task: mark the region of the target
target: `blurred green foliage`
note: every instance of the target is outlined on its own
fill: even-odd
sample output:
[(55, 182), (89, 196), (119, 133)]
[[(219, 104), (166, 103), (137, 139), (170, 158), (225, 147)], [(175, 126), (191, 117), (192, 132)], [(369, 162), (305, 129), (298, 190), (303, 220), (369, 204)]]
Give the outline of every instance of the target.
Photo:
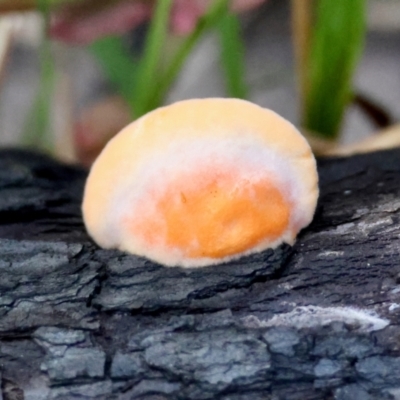
[(230, 97), (243, 98), (243, 99), (247, 98), (249, 94), (247, 85), (245, 81), (245, 50), (241, 32), (241, 27), (238, 18), (226, 9), (226, 10), (219, 23), (219, 27), (221, 50), (221, 61), (223, 69), (225, 73), (225, 78), (227, 93)]
[[(133, 54), (128, 50), (122, 37), (111, 36), (100, 39), (90, 45), (90, 49), (100, 62), (108, 78), (130, 106), (133, 118), (137, 118), (162, 105), (168, 92), (181, 71), (189, 55), (206, 33), (213, 31), (218, 35), (221, 51), (221, 64), (224, 74), (227, 96), (232, 97), (245, 98), (249, 97), (249, 90), (245, 77), (245, 50), (240, 23), (237, 16), (229, 11), (230, 0), (214, 0), (206, 14), (200, 18), (194, 30), (181, 40), (177, 49), (172, 55), (165, 57), (165, 47), (168, 36), (169, 21), (173, 0), (158, 0), (146, 35), (143, 52), (139, 55)], [(346, 108), (351, 100), (353, 91), (352, 80), (363, 47), (366, 31), (366, 0), (318, 0), (312, 3), (315, 13), (311, 30), (310, 46), (308, 50), (306, 86), (302, 97), (305, 99), (303, 119), (303, 126), (315, 135), (327, 139), (337, 139)], [(39, 90), (27, 123), (25, 138), (25, 142), (31, 144), (50, 142), (48, 134), (51, 96), (55, 74), (49, 39), (45, 38), (41, 47), (41, 77)], [(39, 8), (45, 16), (47, 30), (49, 22), (50, 8), (58, 3), (80, 1), (84, 0), (34, 0)]]
[(103, 67), (108, 77), (131, 107), (132, 115), (137, 118), (162, 105), (166, 95), (183, 67), (186, 60), (205, 33), (217, 28), (221, 34), (222, 62), (227, 79), (227, 95), (235, 97), (247, 97), (247, 91), (244, 81), (244, 48), (240, 31), (240, 25), (237, 17), (229, 12), (229, 0), (215, 0), (206, 14), (200, 18), (193, 32), (183, 39), (175, 53), (167, 62), (162, 57), (169, 24), (169, 17), (172, 4), (171, 0), (157, 2), (145, 42), (144, 50), (141, 57), (130, 55), (125, 47), (121, 38), (111, 37), (101, 39), (91, 44), (91, 48)]
[(338, 137), (345, 110), (352, 98), (353, 87), (352, 80), (354, 72), (363, 49), (366, 30), (366, 0), (317, 0), (316, 5), (316, 18), (315, 25), (311, 32), (311, 47), (309, 51), (307, 85), (305, 94), (304, 127), (318, 136), (329, 139), (334, 139)]
[(27, 146), (39, 148), (43, 150), (51, 151), (53, 147), (53, 142), (54, 136), (51, 131), (51, 120), (52, 98), (54, 90), (54, 84), (56, 75), (54, 61), (51, 49), (51, 43), (47, 34), (50, 23), (50, 4), (48, 0), (36, 0), (38, 8), (43, 15), (45, 21), (43, 31), (43, 39), (41, 43), (39, 51), (40, 67), (40, 76), (38, 89), (30, 111), (26, 119), (22, 134), (22, 143)]

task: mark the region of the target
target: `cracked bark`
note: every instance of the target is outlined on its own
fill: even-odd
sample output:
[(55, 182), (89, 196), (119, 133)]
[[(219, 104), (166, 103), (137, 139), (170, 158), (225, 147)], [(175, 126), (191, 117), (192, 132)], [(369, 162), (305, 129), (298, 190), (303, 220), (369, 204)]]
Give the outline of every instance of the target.
[(149, 261), (119, 252), (100, 249), (86, 236), (79, 209), (86, 171), (61, 165), (43, 156), (16, 150), (2, 150), (0, 156), (0, 399), (146, 399), (295, 400), (328, 399), (347, 400), (400, 399), (400, 150), (396, 150), (342, 159), (319, 161), (321, 196), (314, 222), (302, 232), (293, 248), (286, 246), (213, 268), (189, 270), (162, 267)]

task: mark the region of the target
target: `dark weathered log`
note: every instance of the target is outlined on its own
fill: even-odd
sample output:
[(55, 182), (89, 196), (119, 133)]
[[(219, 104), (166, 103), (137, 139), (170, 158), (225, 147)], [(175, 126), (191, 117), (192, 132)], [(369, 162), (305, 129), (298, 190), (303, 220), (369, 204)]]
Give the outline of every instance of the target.
[(2, 150), (0, 156), (0, 399), (142, 399), (301, 400), (322, 399), (351, 400), (400, 399), (400, 150), (342, 159), (320, 161), (321, 196), (314, 223), (302, 232), (293, 250), (287, 246), (216, 267), (189, 270), (162, 267), (147, 260), (118, 252), (99, 249), (86, 234), (79, 214), (85, 171), (61, 165), (46, 157), (16, 150)]

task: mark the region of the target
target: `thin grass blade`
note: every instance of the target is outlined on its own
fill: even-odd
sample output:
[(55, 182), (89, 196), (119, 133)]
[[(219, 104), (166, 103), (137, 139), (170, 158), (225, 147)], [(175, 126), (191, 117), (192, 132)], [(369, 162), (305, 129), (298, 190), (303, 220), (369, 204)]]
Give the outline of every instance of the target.
[(151, 110), (150, 101), (153, 91), (156, 90), (155, 85), (160, 66), (159, 63), (167, 34), (169, 22), (170, 13), (172, 5), (172, 0), (158, 0), (156, 3), (154, 13), (146, 40), (143, 57), (140, 60), (138, 67), (136, 84), (134, 98), (135, 116), (138, 117)]
[(135, 85), (137, 72), (137, 66), (134, 62), (133, 58), (129, 55), (128, 51), (122, 38), (115, 36), (110, 36), (98, 40), (90, 45), (90, 49), (100, 63), (107, 77), (130, 106), (133, 111), (134, 107), (134, 103), (133, 94), (135, 89)]
[(240, 21), (234, 14), (230, 13), (228, 7), (227, 7), (224, 15), (218, 25), (220, 38), (221, 52), (221, 62), (225, 78), (227, 96), (244, 99), (248, 97), (248, 88), (245, 79), (245, 48), (242, 37), (241, 30)]
[(166, 70), (162, 76), (156, 89), (152, 94), (151, 101), (148, 108), (152, 109), (158, 107), (162, 102), (172, 84), (181, 70), (187, 58), (202, 36), (205, 33), (209, 30), (216, 27), (225, 14), (229, 0), (215, 0), (206, 14), (200, 18), (193, 32), (185, 38)]
[(22, 134), (22, 144), (28, 146), (50, 151), (53, 147), (53, 136), (50, 129), (51, 121), (51, 107), (55, 78), (55, 69), (54, 62), (51, 50), (51, 43), (47, 36), (50, 19), (49, 0), (38, 0), (37, 4), (45, 19), (44, 37), (39, 50), (40, 60), (40, 78), (38, 91), (28, 115), (25, 124)]
[(352, 87), (352, 77), (363, 48), (366, 29), (366, 0), (318, 0), (317, 5), (317, 21), (312, 35), (309, 62), (308, 92), (306, 96), (306, 105), (304, 121), (305, 128), (314, 132), (324, 138), (333, 139), (337, 138), (346, 107), (351, 99)]
[(295, 59), (296, 75), (301, 114), (304, 115), (305, 105), (305, 96), (308, 91), (308, 80), (309, 76), (308, 69), (311, 33), (313, 17), (313, 14), (315, 10), (315, 2), (318, 0), (291, 0), (291, 11), (292, 37)]

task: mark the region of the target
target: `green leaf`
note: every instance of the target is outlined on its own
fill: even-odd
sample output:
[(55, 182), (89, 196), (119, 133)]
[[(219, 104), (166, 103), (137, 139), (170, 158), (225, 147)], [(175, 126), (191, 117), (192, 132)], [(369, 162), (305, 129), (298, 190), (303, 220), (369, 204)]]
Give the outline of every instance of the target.
[(244, 44), (242, 39), (240, 23), (237, 17), (226, 8), (226, 13), (218, 24), (220, 36), (221, 52), (221, 62), (225, 75), (227, 94), (231, 97), (242, 98), (244, 99), (248, 97), (248, 88), (245, 82), (245, 57)]
[(136, 117), (140, 116), (151, 110), (150, 101), (152, 93), (157, 86), (156, 83), (160, 67), (159, 63), (167, 34), (169, 22), (170, 12), (172, 5), (172, 0), (157, 0), (154, 13), (146, 40), (144, 53), (139, 63), (138, 68), (134, 100), (135, 113)]
[(153, 96), (153, 92), (157, 90), (157, 84), (159, 73), (160, 61), (164, 44), (167, 34), (170, 12), (172, 5), (172, 0), (156, 1), (156, 7), (154, 13), (146, 39), (144, 48), (144, 52), (140, 60), (135, 60), (129, 56), (128, 52), (125, 47), (122, 38), (118, 37), (106, 37), (96, 41), (90, 45), (92, 51), (100, 62), (107, 76), (131, 107), (132, 115), (137, 118), (151, 110), (149, 99)]
[[(226, 13), (229, 0), (215, 0), (209, 10), (198, 22), (193, 32), (186, 37), (164, 70), (161, 69), (161, 58), (167, 34), (172, 0), (157, 0), (155, 11), (146, 40), (143, 55), (137, 64), (129, 56), (124, 48), (122, 39), (114, 37), (102, 39), (91, 45), (92, 50), (102, 65), (107, 75), (131, 106), (136, 119), (161, 105), (167, 93), (183, 66), (187, 58), (201, 37), (209, 30), (216, 27)], [(236, 92), (242, 97), (246, 94), (239, 80), (234, 83)], [(239, 59), (239, 64), (234, 73), (236, 79), (241, 67)], [(240, 48), (240, 44), (234, 46), (236, 51)], [(240, 50), (235, 56), (239, 56)]]
[(312, 38), (309, 61), (309, 89), (306, 95), (305, 127), (325, 138), (332, 139), (337, 138), (345, 110), (351, 98), (352, 86), (352, 77), (363, 48), (366, 29), (366, 0), (317, 0), (317, 19)]
[(137, 67), (134, 62), (133, 58), (131, 58), (121, 37), (109, 36), (98, 40), (90, 44), (90, 49), (100, 63), (107, 77), (130, 106), (133, 111), (134, 108), (134, 94), (137, 70)]
[(218, 23), (225, 14), (229, 0), (215, 0), (206, 14), (200, 18), (193, 32), (186, 37), (173, 58), (159, 82), (157, 89), (153, 91), (151, 101), (149, 105), (149, 109), (153, 109), (161, 105), (169, 89), (175, 80), (182, 68), (187, 58), (198, 42), (202, 35), (212, 28), (216, 27)]

